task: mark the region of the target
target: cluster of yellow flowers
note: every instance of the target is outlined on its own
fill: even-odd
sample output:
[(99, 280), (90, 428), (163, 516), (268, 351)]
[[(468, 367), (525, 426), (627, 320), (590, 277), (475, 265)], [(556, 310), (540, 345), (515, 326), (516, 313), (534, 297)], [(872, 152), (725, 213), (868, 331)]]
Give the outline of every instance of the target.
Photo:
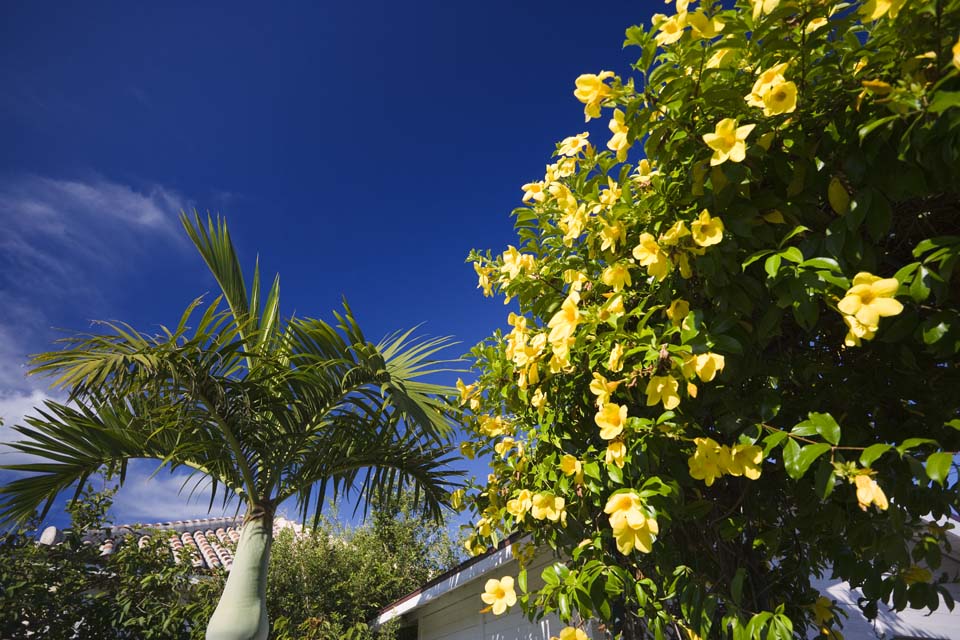
[(677, 0), (677, 12), (674, 16), (668, 17), (663, 14), (656, 14), (652, 16), (651, 23), (659, 32), (655, 39), (658, 45), (663, 46), (675, 43), (682, 37), (687, 27), (690, 27), (691, 36), (695, 39), (703, 38), (708, 39), (715, 37), (724, 29), (725, 25), (719, 18), (707, 16), (702, 10), (688, 11), (689, 7), (694, 2), (690, 0)]
[(691, 222), (689, 230), (684, 220), (677, 221), (665, 232), (655, 239), (653, 235), (647, 232), (640, 234), (637, 246), (631, 251), (640, 266), (646, 267), (649, 275), (659, 281), (663, 280), (673, 268), (674, 264), (678, 265), (682, 277), (689, 279), (692, 275), (691, 256), (703, 255), (705, 248), (719, 244), (723, 240), (724, 225), (720, 218), (711, 216), (707, 209), (703, 209), (696, 220)]
[(797, 102), (797, 88), (794, 82), (785, 80), (784, 73), (789, 66), (789, 62), (783, 62), (773, 66), (760, 74), (751, 91), (745, 98), (748, 105), (764, 109), (762, 113), (766, 116), (779, 115), (794, 112)]
[(605, 506), (604, 512), (609, 515), (609, 522), (616, 540), (618, 551), (625, 555), (636, 549), (644, 553), (651, 553), (652, 545), (659, 531), (658, 523), (654, 517), (649, 516), (643, 505), (640, 496), (634, 491), (630, 490), (612, 495), (608, 500)]
[(849, 347), (861, 345), (861, 340), (871, 340), (875, 335), (878, 328), (880, 318), (894, 316), (902, 312), (904, 306), (894, 298), (899, 287), (899, 282), (894, 278), (882, 279), (867, 272), (860, 272), (855, 276), (851, 287), (837, 305), (838, 310), (843, 314), (843, 319), (849, 328), (843, 343)]
[(759, 446), (754, 445), (738, 444), (731, 447), (719, 444), (711, 438), (695, 438), (694, 442), (697, 448), (694, 454), (688, 460), (690, 476), (695, 479), (703, 480), (707, 486), (711, 486), (715, 480), (725, 474), (736, 476), (744, 476), (754, 481), (760, 477), (763, 452)]
[(523, 489), (518, 492), (516, 497), (509, 500), (506, 506), (507, 512), (519, 520), (529, 512), (534, 519), (558, 522), (565, 525), (567, 516), (565, 499), (549, 493), (533, 493), (529, 490)]

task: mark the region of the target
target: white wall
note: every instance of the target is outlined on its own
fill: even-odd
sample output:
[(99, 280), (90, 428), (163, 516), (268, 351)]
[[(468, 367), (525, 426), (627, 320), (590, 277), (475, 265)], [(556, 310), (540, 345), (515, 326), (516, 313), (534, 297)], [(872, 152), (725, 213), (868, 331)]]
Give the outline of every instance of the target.
[[(531, 623), (522, 613), (518, 604), (506, 612), (498, 617), (490, 613), (480, 614), (480, 610), (486, 607), (480, 597), (487, 579), (508, 576), (516, 578), (519, 568), (515, 560), (509, 560), (486, 575), (478, 577), (417, 610), (413, 616), (419, 621), (419, 640), (547, 640), (552, 636), (558, 636), (564, 625), (553, 615), (547, 616), (538, 622)], [(543, 585), (539, 577), (544, 567), (554, 561), (549, 553), (543, 553), (528, 568), (528, 584), (533, 591)]]

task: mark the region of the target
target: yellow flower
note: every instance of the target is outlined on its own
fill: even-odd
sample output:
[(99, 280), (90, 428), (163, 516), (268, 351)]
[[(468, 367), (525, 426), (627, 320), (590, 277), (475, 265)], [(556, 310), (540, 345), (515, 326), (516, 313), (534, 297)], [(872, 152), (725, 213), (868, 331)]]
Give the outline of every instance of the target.
[(722, 48), (717, 50), (705, 64), (706, 69), (722, 68), (730, 66), (735, 60), (735, 56), (731, 55), (735, 50), (728, 48)]
[(600, 74), (582, 74), (576, 80), (576, 89), (573, 93), (577, 99), (586, 105), (584, 110), (585, 116), (585, 121), (599, 117), (602, 100), (611, 94), (611, 88), (603, 82), (606, 79), (614, 77), (614, 73), (609, 71), (601, 71)]
[(678, 392), (679, 386), (677, 380), (668, 375), (666, 376), (652, 376), (647, 386), (646, 390), (647, 398), (646, 402), (647, 406), (653, 406), (661, 402), (666, 410), (671, 410), (677, 407), (681, 401)]
[(888, 14), (891, 19), (896, 18), (899, 11), (905, 4), (907, 0), (869, 0), (861, 6), (859, 12), (863, 20), (870, 21), (874, 21)]
[(711, 353), (696, 355), (694, 367), (698, 377), (704, 382), (709, 382), (713, 380), (717, 373), (723, 370), (725, 363), (725, 359), (723, 355)]
[(626, 159), (627, 153), (630, 147), (628, 139), (629, 127), (625, 122), (625, 115), (621, 110), (616, 109), (608, 125), (609, 130), (614, 134), (607, 144), (608, 149), (615, 152), (618, 160), (622, 162)]
[(557, 202), (558, 207), (566, 213), (570, 214), (576, 211), (578, 207), (578, 203), (576, 198), (567, 186), (561, 183), (553, 183), (548, 188), (549, 192)]
[(539, 411), (541, 411), (545, 408), (547, 404), (547, 400), (546, 396), (541, 389), (537, 389), (534, 393), (530, 400), (530, 404)]
[(476, 525), (476, 530), (478, 535), (482, 537), (489, 537), (492, 531), (491, 527), (491, 523), (488, 518), (484, 517), (479, 520)]
[(780, 2), (780, 0), (751, 0), (753, 7), (753, 20), (756, 21), (763, 15), (769, 14), (776, 9)]
[(514, 588), (514, 579), (508, 575), (499, 580), (491, 578), (485, 584), (485, 590), (481, 597), (482, 601), (492, 607), (492, 612), (496, 615), (502, 615), (507, 609), (507, 608), (516, 604), (517, 597)]
[(861, 82), (864, 89), (866, 89), (871, 94), (879, 96), (885, 96), (892, 92), (893, 88), (889, 83), (881, 80), (865, 80)]
[(571, 247), (573, 242), (582, 235), (585, 226), (587, 221), (585, 206), (581, 205), (561, 218), (558, 226), (564, 233), (563, 241), (565, 246)]
[(622, 194), (622, 190), (617, 182), (612, 178), (608, 176), (608, 187), (599, 193), (599, 199), (600, 203), (608, 207), (612, 207), (620, 198)]
[(878, 327), (865, 325), (859, 322), (854, 316), (844, 315), (843, 318), (848, 327), (848, 332), (844, 339), (844, 345), (848, 347), (861, 346), (861, 340), (872, 340), (875, 336)]
[(560, 147), (559, 152), (561, 155), (570, 157), (575, 156), (588, 145), (587, 139), (589, 135), (589, 132), (584, 132), (575, 136), (568, 137), (563, 140)]
[(764, 104), (763, 100), (766, 95), (772, 88), (785, 82), (784, 73), (789, 66), (789, 62), (784, 62), (776, 65), (760, 73), (750, 93), (745, 98), (748, 105), (756, 107), (763, 108)]
[(552, 521), (565, 520), (565, 502), (564, 498), (555, 496), (551, 494), (538, 494), (533, 494), (531, 513), (534, 518), (538, 520), (548, 520)]
[(551, 345), (557, 345), (572, 337), (580, 320), (580, 316), (577, 304), (579, 297), (572, 294), (567, 296), (562, 305), (560, 310), (552, 317), (548, 324), (550, 331), (548, 339)]
[(532, 507), (532, 502), (533, 494), (528, 490), (523, 488), (516, 497), (508, 501), (506, 507), (507, 511), (516, 518), (521, 519)]
[(582, 473), (582, 463), (574, 456), (570, 454), (565, 454), (561, 459), (559, 467), (562, 473), (569, 476), (572, 475), (578, 475)]
[(754, 445), (738, 444), (731, 448), (723, 447), (721, 453), (722, 468), (727, 473), (734, 476), (744, 476), (752, 480), (758, 479), (761, 474), (761, 466), (763, 458), (763, 450), (758, 446)]
[(456, 387), (460, 393), (460, 403), (461, 405), (465, 404), (468, 400), (476, 391), (476, 383), (466, 385), (459, 377), (456, 383)]
[(952, 48), (952, 52), (953, 56), (952, 60), (954, 67), (960, 68), (960, 36), (957, 41)]
[(475, 451), (474, 446), (472, 442), (464, 442), (459, 445), (460, 454), (470, 460), (473, 460), (475, 456)]
[(640, 160), (634, 173), (631, 178), (643, 186), (648, 185), (653, 176), (658, 175), (659, 171), (653, 168), (653, 166), (648, 159), (645, 158)]
[(894, 278), (882, 279), (867, 272), (860, 272), (854, 277), (853, 284), (844, 297), (838, 304), (838, 309), (845, 315), (854, 316), (857, 321), (875, 331), (881, 317), (888, 317), (897, 315), (903, 311), (903, 305), (894, 298), (899, 287), (898, 281)]
[(588, 280), (587, 276), (581, 272), (575, 269), (568, 269), (563, 272), (562, 278), (564, 283), (571, 285), (571, 291), (577, 292), (581, 291), (582, 287)]
[(654, 238), (651, 234), (645, 232), (640, 235), (639, 240), (639, 244), (633, 249), (632, 254), (641, 266), (647, 267), (649, 274), (658, 280), (663, 280), (666, 276), (670, 269), (670, 265), (667, 255), (662, 251)]
[(821, 595), (812, 606), (815, 619), (818, 625), (822, 625), (834, 617), (833, 608), (833, 601)]
[(495, 269), (491, 267), (483, 267), (478, 263), (474, 263), (474, 269), (478, 277), (478, 288), (482, 288), (484, 297), (490, 297), (493, 295), (492, 290), (492, 284), (490, 278)]
[(479, 541), (475, 535), (471, 535), (464, 543), (464, 547), (471, 556), (476, 556), (482, 554), (487, 548)]
[(463, 501), (465, 494), (465, 489), (458, 489), (450, 494), (450, 503), (453, 508), (458, 511), (462, 510), (463, 505)]
[(502, 416), (492, 416), (486, 415), (479, 417), (479, 425), (481, 433), (486, 436), (493, 438), (508, 432), (509, 426)]
[(754, 123), (737, 127), (736, 119), (726, 118), (717, 123), (714, 133), (703, 134), (703, 140), (714, 152), (710, 162), (711, 166), (720, 165), (728, 160), (739, 163), (745, 159), (746, 149), (745, 139), (755, 127)]
[[(598, 310), (598, 318), (602, 321), (616, 322), (618, 318), (625, 313), (622, 295), (614, 295)], [(603, 294), (606, 296), (612, 294)]]
[(827, 18), (823, 17), (819, 17), (813, 19), (809, 21), (804, 30), (807, 35), (816, 31), (822, 27), (828, 24)]
[(655, 38), (657, 44), (661, 47), (675, 42), (682, 37), (686, 21), (686, 13), (679, 13), (659, 23), (658, 27), (659, 32)]
[(615, 219), (605, 224), (600, 234), (601, 240), (601, 251), (616, 251), (617, 245), (625, 240), (626, 232), (626, 228), (617, 220)]
[(597, 405), (599, 409), (608, 403), (611, 395), (623, 381), (609, 381), (602, 375), (596, 372), (592, 372), (593, 380), (590, 384), (589, 388), (592, 393), (597, 396)]
[(624, 442), (617, 440), (609, 443), (605, 452), (605, 464), (614, 464), (621, 469), (624, 467), (625, 461), (626, 447)]
[(710, 19), (701, 9), (697, 11), (686, 15), (686, 23), (691, 27), (693, 36), (709, 39), (715, 37), (724, 29), (725, 25), (721, 20), (715, 17)]
[(633, 491), (629, 491), (612, 495), (608, 500), (603, 511), (609, 515), (609, 521), (616, 540), (618, 551), (625, 555), (629, 553), (635, 548), (640, 551), (646, 553), (650, 553), (656, 534), (660, 531), (656, 519), (647, 516), (642, 509), (642, 503), (638, 494)]
[(624, 348), (620, 343), (616, 343), (611, 350), (607, 365), (607, 369), (613, 372), (618, 372), (622, 370), (622, 360), (624, 353)]
[(856, 495), (860, 508), (865, 512), (871, 504), (875, 505), (879, 510), (883, 511), (888, 508), (888, 501), (884, 492), (869, 474), (869, 471), (855, 476), (854, 481), (856, 488)]
[(674, 246), (678, 245), (682, 238), (690, 235), (690, 231), (688, 230), (684, 221), (680, 220), (672, 225), (665, 233), (661, 234), (659, 241), (661, 244), (669, 246)]
[(523, 202), (527, 202), (531, 200), (538, 202), (543, 202), (546, 198), (546, 194), (544, 190), (544, 182), (534, 182), (526, 184), (521, 187), (524, 193)]
[(500, 270), (504, 277), (509, 281), (514, 279), (519, 275), (521, 271), (530, 271), (534, 270), (534, 259), (532, 255), (528, 254), (521, 254), (513, 245), (508, 245), (508, 249), (502, 253), (502, 259), (503, 263)]
[(623, 432), (627, 418), (627, 407), (619, 405), (615, 403), (607, 403), (602, 406), (595, 416), (595, 422), (600, 429), (600, 437), (605, 440), (611, 440), (615, 438)]
[(580, 629), (573, 627), (566, 627), (560, 632), (559, 639), (552, 637), (551, 640), (589, 640), (585, 632)]
[(763, 112), (765, 116), (779, 115), (792, 112), (796, 109), (797, 95), (797, 88), (794, 82), (788, 81), (776, 85), (766, 92), (763, 98)]
[(515, 444), (515, 440), (511, 437), (505, 437), (504, 439), (496, 444), (494, 448), (495, 452), (502, 457), (506, 457)]
[(720, 218), (711, 217), (708, 210), (704, 209), (700, 214), (697, 220), (691, 223), (691, 232), (694, 242), (698, 245), (704, 247), (715, 245), (721, 242), (723, 237), (724, 226)]
[(679, 298), (674, 300), (666, 311), (667, 316), (674, 326), (680, 326), (689, 313), (690, 309), (689, 302)]
[(721, 446), (711, 438), (696, 438), (694, 441), (697, 447), (696, 451), (688, 460), (688, 464), (690, 476), (695, 479), (703, 480), (707, 486), (711, 486), (717, 478), (723, 474), (721, 463)]

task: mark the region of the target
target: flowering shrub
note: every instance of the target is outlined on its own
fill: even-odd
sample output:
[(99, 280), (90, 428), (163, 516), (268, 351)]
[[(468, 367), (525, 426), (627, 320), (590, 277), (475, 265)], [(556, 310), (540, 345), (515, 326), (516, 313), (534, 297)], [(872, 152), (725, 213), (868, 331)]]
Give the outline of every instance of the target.
[[(518, 241), (500, 254), (474, 252), (470, 255), (484, 296), (502, 295), (519, 306), (500, 331), (473, 349), (478, 379), (458, 385), (473, 436), (461, 448), (466, 455), (490, 454), (493, 473), (462, 500), (479, 518), (466, 548), (477, 553), (516, 530), (560, 552), (560, 561), (543, 572), (544, 587), (528, 591), (525, 569), (517, 577), (520, 604), (530, 613), (555, 610), (564, 621), (595, 617), (621, 637), (790, 637), (812, 627), (837, 636), (836, 608), (810, 586), (811, 575), (832, 574), (864, 590), (860, 605), (869, 617), (883, 600), (897, 608), (953, 606), (947, 591), (934, 580), (946, 529), (933, 523), (959, 501), (953, 457), (960, 444), (960, 314), (956, 274), (960, 256), (960, 0), (871, 0), (862, 3), (804, 0), (741, 0), (734, 8), (676, 0), (675, 13), (627, 30), (626, 42), (639, 56), (628, 75), (602, 71), (577, 78), (574, 97), (584, 104), (585, 119), (609, 118), (610, 139), (592, 142), (588, 131), (561, 140), (543, 178), (522, 185), (522, 207), (514, 211)], [(488, 587), (484, 601), (498, 608), (506, 597)]]

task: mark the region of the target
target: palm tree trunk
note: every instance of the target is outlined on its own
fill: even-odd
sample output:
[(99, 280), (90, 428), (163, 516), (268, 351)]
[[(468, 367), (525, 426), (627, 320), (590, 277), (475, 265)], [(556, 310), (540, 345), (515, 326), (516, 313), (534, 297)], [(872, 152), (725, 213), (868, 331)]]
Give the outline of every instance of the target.
[(206, 640), (266, 640), (270, 631), (266, 603), (266, 590), (269, 559), (272, 542), (273, 509), (260, 507), (255, 509), (243, 527), (232, 567), (222, 595), (206, 630)]

